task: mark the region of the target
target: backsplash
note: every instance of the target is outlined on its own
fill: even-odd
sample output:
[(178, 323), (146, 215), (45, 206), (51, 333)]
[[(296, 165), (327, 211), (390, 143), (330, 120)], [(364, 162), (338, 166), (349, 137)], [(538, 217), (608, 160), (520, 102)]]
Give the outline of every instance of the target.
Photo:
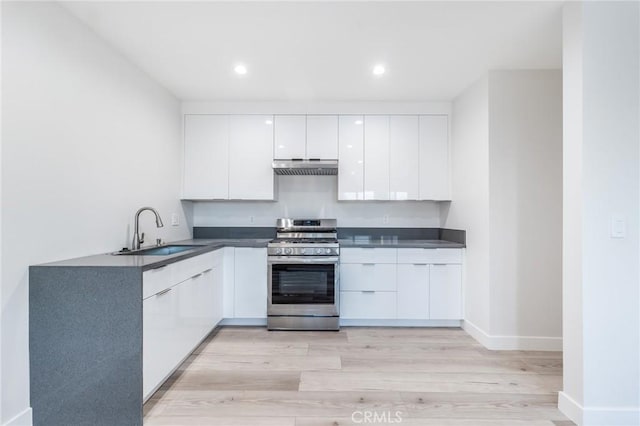
[(441, 226), (440, 203), (427, 201), (408, 201), (404, 202), (392, 201), (337, 201), (337, 178), (333, 176), (276, 176), (278, 200), (274, 202), (260, 201), (235, 201), (193, 202), (193, 227), (220, 226), (251, 226), (264, 227), (274, 226), (277, 218), (286, 217), (337, 218), (339, 227), (408, 227), (437, 228)]

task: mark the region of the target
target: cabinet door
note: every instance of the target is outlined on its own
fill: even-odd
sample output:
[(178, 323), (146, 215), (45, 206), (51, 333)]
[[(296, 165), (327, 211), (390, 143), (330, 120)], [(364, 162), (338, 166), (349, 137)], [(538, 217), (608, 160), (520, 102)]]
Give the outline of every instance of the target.
[(349, 116), (339, 116), (339, 147), (338, 200), (364, 200), (364, 121), (363, 116)]
[(225, 283), (224, 268), (224, 258), (225, 248), (214, 251), (214, 260), (211, 280), (213, 284), (213, 298), (214, 296), (212, 315), (211, 328), (214, 328), (223, 319), (224, 301), (224, 287)]
[(448, 126), (448, 116), (444, 115), (420, 116), (420, 199), (425, 200), (450, 200), (449, 167), (449, 149)]
[(274, 173), (272, 168), (273, 154), (273, 115), (238, 115), (229, 117), (229, 136), (230, 140), (229, 155), (229, 198), (236, 200), (274, 200)]
[(143, 394), (145, 401), (151, 394), (165, 379), (172, 371), (181, 359), (181, 349), (177, 313), (177, 306), (179, 298), (175, 288), (170, 288), (143, 300)]
[(307, 115), (307, 137), (306, 158), (313, 159), (338, 159), (338, 117), (334, 115)]
[(276, 115), (274, 119), (275, 132), (274, 133), (274, 159), (302, 159), (306, 158), (306, 117), (303, 115)]
[(227, 199), (229, 195), (229, 131), (228, 116), (220, 115), (185, 115), (184, 128), (184, 142), (183, 199)]
[(266, 318), (267, 306), (267, 256), (265, 248), (235, 248), (235, 318)]
[(235, 318), (235, 249), (232, 247), (224, 247), (223, 272), (223, 318)]
[(397, 315), (399, 319), (429, 319), (429, 264), (399, 264), (397, 267)]
[(364, 141), (364, 200), (390, 200), (389, 185), (390, 181), (389, 143), (389, 116), (365, 116)]
[(461, 265), (449, 264), (435, 265), (430, 265), (430, 319), (462, 319), (462, 280)]
[(390, 169), (389, 173), (390, 179), (390, 200), (419, 200), (419, 193), (420, 149), (419, 116), (391, 116), (389, 125), (390, 127), (389, 133), (390, 137), (389, 150)]

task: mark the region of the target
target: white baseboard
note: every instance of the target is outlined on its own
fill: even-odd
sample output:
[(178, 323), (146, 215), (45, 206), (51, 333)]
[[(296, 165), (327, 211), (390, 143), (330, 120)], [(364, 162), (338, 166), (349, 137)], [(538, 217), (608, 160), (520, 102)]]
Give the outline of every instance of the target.
[(583, 425), (583, 407), (563, 391), (558, 392), (558, 407), (559, 411), (569, 418), (572, 421), (578, 425)]
[(20, 413), (11, 419), (7, 422), (2, 425), (4, 426), (32, 426), (33, 422), (32, 417), (32, 408), (28, 407)]
[(484, 346), (488, 349), (493, 350), (525, 350), (548, 351), (562, 351), (562, 338), (558, 337), (530, 336), (493, 336), (488, 334), (483, 330), (466, 319), (463, 323), (462, 328)]
[(461, 327), (461, 320), (409, 320), (387, 319), (388, 320), (380, 319), (373, 319), (369, 320), (365, 319), (348, 319), (340, 318), (340, 326), (350, 327), (348, 326), (371, 327)]
[(578, 403), (563, 391), (559, 392), (558, 405), (559, 410), (571, 420), (579, 426), (635, 426), (640, 425), (640, 407), (584, 407)]

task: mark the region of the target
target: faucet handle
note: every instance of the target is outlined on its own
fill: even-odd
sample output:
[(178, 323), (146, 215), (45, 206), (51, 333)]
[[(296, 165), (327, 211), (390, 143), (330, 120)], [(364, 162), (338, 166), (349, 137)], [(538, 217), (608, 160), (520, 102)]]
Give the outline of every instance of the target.
[(145, 235), (144, 232), (140, 234), (139, 241), (140, 244), (143, 244), (144, 242)]
[(163, 243), (161, 238), (157, 238), (156, 240), (156, 244), (157, 246), (161, 246)]

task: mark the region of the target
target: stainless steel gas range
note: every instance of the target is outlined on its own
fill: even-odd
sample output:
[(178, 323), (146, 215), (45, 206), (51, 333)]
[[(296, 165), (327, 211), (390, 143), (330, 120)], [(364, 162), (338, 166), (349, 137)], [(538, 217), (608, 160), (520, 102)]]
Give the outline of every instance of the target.
[(337, 238), (337, 221), (333, 219), (277, 219), (277, 237), (268, 244), (268, 330), (339, 330), (339, 246)]

